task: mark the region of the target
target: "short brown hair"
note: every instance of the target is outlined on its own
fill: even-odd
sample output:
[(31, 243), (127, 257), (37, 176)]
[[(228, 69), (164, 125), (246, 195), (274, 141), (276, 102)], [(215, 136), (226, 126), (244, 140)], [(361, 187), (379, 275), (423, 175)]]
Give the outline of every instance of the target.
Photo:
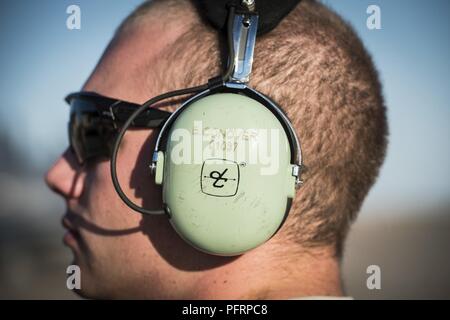
[[(303, 175), (305, 183), (298, 192), (289, 217), (281, 232), (285, 234), (286, 241), (300, 244), (303, 248), (319, 246), (334, 246), (336, 256), (341, 256), (343, 243), (350, 224), (355, 218), (365, 197), (376, 178), (385, 156), (388, 131), (385, 108), (377, 73), (370, 57), (357, 35), (338, 15), (320, 3), (313, 0), (303, 0), (273, 31), (257, 39), (253, 68), (250, 85), (269, 96), (283, 108), (293, 124), (301, 141), (306, 170)], [(165, 64), (164, 73), (159, 76), (163, 90), (171, 90), (204, 83), (221, 71), (220, 42), (216, 31), (197, 16), (192, 20), (183, 35), (172, 44), (161, 59)], [(122, 25), (120, 31), (144, 17), (151, 8), (164, 8), (165, 14), (187, 20), (186, 15), (195, 12), (194, 6), (187, 0), (158, 0), (142, 4)]]

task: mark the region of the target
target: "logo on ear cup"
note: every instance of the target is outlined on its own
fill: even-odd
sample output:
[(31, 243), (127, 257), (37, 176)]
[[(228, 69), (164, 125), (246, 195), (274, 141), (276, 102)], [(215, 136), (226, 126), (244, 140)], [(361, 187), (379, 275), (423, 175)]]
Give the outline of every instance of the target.
[(230, 197), (236, 195), (238, 189), (240, 176), (238, 164), (236, 162), (224, 159), (208, 159), (203, 162), (200, 179), (201, 188), (202, 192), (210, 196), (225, 197)]

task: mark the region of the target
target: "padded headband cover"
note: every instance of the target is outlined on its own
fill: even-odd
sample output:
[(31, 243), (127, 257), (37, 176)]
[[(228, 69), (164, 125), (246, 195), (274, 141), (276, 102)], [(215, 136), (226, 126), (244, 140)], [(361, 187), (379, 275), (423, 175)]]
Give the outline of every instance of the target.
[[(258, 35), (261, 35), (270, 31), (278, 25), (278, 23), (302, 0), (255, 0), (256, 6), (256, 10), (259, 14)], [(239, 0), (194, 0), (201, 14), (217, 29), (221, 30), (225, 27), (227, 19), (228, 9), (227, 5), (234, 4), (239, 9), (241, 1)]]

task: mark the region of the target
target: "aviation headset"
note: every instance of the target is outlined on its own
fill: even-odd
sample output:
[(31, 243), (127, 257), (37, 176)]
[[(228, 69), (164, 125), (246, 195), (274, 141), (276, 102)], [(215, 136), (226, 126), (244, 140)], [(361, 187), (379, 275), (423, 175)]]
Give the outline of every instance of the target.
[[(241, 254), (260, 245), (269, 239), (279, 230), (286, 218), (297, 188), (301, 185), (302, 154), (299, 140), (291, 123), (279, 106), (267, 96), (247, 86), (252, 67), (254, 47), (257, 34), (270, 31), (300, 0), (272, 1), (258, 1), (258, 7), (254, 0), (230, 1), (225, 0), (213, 1), (199, 1), (199, 7), (214, 26), (221, 28), (225, 23), (227, 12), (229, 17), (226, 23), (229, 55), (228, 69), (223, 76), (212, 78), (205, 85), (173, 91), (152, 98), (137, 109), (124, 124), (116, 139), (111, 159), (111, 174), (114, 186), (121, 199), (132, 209), (143, 214), (166, 214), (175, 230), (183, 239), (196, 248), (209, 254), (229, 256)], [(150, 166), (157, 185), (162, 185), (164, 210), (148, 210), (133, 203), (122, 190), (116, 172), (118, 150), (124, 135), (134, 119), (154, 104), (164, 99), (187, 94), (194, 94), (174, 112), (163, 125), (158, 135)], [(279, 146), (267, 150), (276, 161), (275, 172), (270, 172), (265, 163), (240, 158), (241, 146), (245, 145), (254, 153), (263, 146), (269, 132), (281, 133), (270, 137)], [(238, 133), (239, 139), (227, 140), (229, 132)], [(201, 158), (193, 161), (199, 154), (195, 141), (199, 141)], [(180, 142), (190, 142), (185, 149), (180, 148)]]

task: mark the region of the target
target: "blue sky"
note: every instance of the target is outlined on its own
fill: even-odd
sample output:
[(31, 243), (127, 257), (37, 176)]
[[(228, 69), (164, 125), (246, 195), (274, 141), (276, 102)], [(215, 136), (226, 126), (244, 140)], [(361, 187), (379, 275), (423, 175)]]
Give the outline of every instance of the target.
[[(449, 21), (450, 1), (388, 0), (323, 0), (353, 25), (373, 56), (383, 84), (390, 126), (390, 142), (387, 158), (379, 179), (366, 202), (365, 207), (383, 210), (389, 205), (405, 207), (447, 202), (450, 195), (449, 142), (450, 134), (449, 129), (450, 111), (449, 104), (450, 52)], [(120, 21), (142, 1), (138, 0), (116, 1), (98, 0), (64, 1), (41, 1), (12, 0), (0, 2), (0, 65), (3, 75), (0, 79), (0, 89), (3, 99), (0, 109), (0, 126), (5, 129), (33, 166), (45, 167), (67, 146), (67, 133), (68, 109), (62, 99), (69, 92), (78, 90), (92, 70)], [(381, 9), (382, 30), (368, 30), (366, 26), (366, 8), (372, 4), (377, 4)], [(66, 7), (74, 3), (81, 7), (81, 30), (67, 30), (66, 25)]]

